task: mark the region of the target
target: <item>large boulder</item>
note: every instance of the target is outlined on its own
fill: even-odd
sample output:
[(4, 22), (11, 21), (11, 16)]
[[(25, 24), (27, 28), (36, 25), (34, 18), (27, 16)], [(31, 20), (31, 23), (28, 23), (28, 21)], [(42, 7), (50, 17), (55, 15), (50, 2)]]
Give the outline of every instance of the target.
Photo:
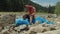
[(43, 27), (40, 25), (36, 25), (38, 26), (30, 27), (30, 30), (27, 32), (31, 33), (32, 31), (36, 33), (37, 32), (42, 32), (43, 31)]
[(39, 34), (60, 34), (60, 28), (59, 30), (49, 31), (42, 33), (36, 33)]
[(1, 34), (9, 34), (9, 33), (8, 29), (4, 29), (6, 30), (2, 30)]
[(16, 14), (4, 14), (0, 15), (0, 27), (3, 27), (8, 26), (14, 23), (15, 22)]

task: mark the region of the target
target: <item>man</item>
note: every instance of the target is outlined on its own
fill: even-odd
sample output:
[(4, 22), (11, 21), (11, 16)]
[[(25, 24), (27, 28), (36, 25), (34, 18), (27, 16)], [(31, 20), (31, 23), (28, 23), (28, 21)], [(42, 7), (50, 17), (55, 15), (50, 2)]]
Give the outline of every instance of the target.
[(35, 21), (35, 15), (36, 11), (35, 7), (34, 7), (31, 5), (25, 5), (28, 11), (28, 14), (26, 14), (22, 17), (24, 18), (28, 18), (28, 20), (30, 23), (31, 25), (33, 23), (34, 25)]

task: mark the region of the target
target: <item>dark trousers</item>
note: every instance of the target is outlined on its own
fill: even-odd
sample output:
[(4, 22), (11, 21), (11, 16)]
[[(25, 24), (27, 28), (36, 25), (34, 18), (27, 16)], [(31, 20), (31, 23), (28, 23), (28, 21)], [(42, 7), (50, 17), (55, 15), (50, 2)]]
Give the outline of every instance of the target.
[(30, 16), (32, 16), (32, 23), (35, 24), (35, 20), (36, 22), (34, 15), (25, 14), (23, 17), (23, 19), (28, 19), (29, 23), (30, 21)]

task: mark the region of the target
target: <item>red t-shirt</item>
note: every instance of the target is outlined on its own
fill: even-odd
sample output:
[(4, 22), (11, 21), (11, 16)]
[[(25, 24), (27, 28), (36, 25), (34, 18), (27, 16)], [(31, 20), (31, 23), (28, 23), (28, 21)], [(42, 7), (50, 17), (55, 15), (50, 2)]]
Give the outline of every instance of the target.
[(34, 7), (30, 5), (26, 5), (28, 11), (30, 15), (32, 14), (36, 11), (35, 7)]

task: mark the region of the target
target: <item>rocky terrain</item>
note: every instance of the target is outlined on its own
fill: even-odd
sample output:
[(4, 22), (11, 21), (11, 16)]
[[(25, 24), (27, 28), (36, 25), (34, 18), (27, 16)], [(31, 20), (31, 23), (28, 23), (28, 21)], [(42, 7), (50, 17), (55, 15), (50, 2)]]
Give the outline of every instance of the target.
[(51, 25), (53, 24), (47, 24), (44, 22), (43, 24), (39, 24), (37, 21), (37, 23), (30, 26), (29, 30), (25, 29), (21, 31), (20, 29), (27, 27), (25, 26), (27, 25), (22, 25), (14, 28), (13, 26), (14, 24), (15, 19), (17, 15), (15, 14), (7, 14), (9, 15), (5, 14), (4, 15), (0, 15), (0, 34), (60, 34), (60, 16), (52, 15), (48, 15), (44, 16), (46, 15), (40, 15), (43, 17), (52, 22), (55, 22), (55, 24)]

